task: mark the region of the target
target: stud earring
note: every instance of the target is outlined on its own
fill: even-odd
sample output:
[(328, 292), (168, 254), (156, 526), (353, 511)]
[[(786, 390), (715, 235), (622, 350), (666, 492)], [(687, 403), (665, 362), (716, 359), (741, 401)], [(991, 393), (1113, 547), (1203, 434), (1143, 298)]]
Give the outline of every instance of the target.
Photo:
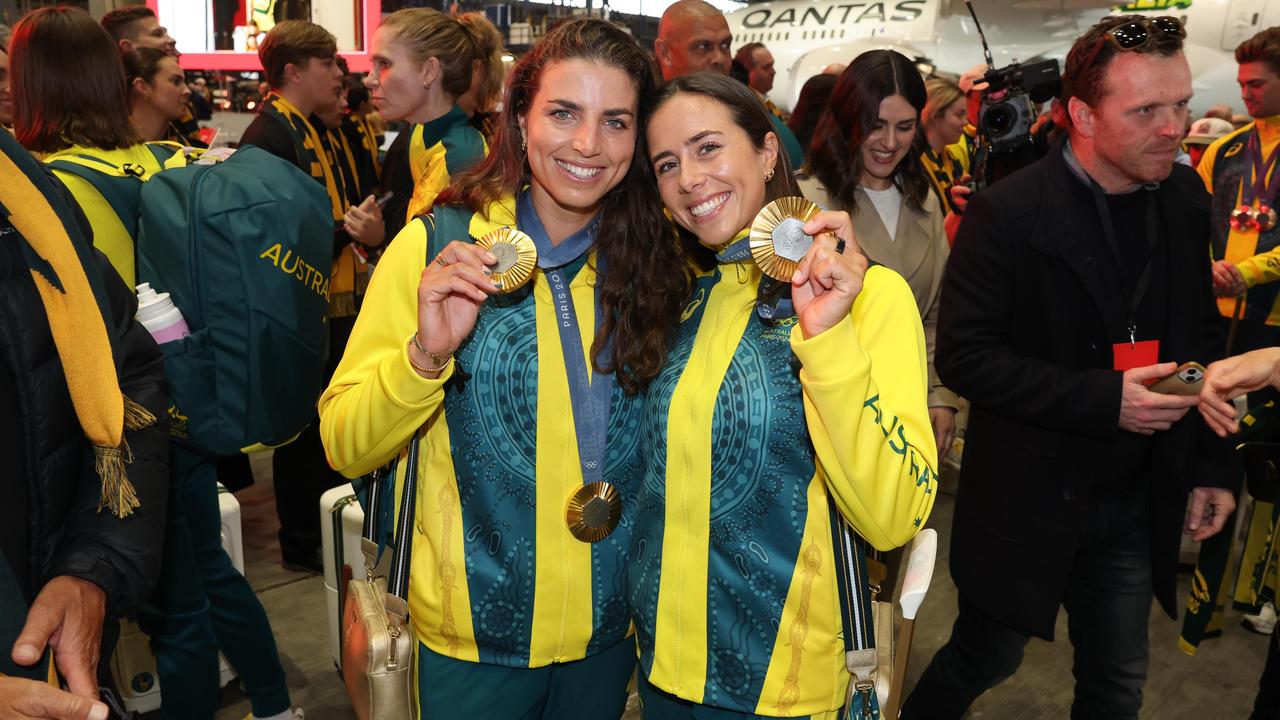
[(764, 177), (764, 181), (767, 183), (773, 179), (774, 175), (774, 170), (770, 169)]
[(523, 152), (527, 152), (527, 141), (524, 139), (522, 139), (521, 146), (521, 151)]

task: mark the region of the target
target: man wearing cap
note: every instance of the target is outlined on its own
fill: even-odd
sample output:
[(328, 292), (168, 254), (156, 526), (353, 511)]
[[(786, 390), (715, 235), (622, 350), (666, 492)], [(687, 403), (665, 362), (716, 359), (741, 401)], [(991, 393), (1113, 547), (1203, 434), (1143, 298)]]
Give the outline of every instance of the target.
[(1214, 286), (1220, 312), (1227, 317), (1239, 317), (1233, 353), (1275, 345), (1280, 338), (1280, 282), (1280, 229), (1276, 214), (1277, 192), (1280, 176), (1275, 170), (1280, 153), (1280, 27), (1264, 30), (1235, 48), (1242, 99), (1254, 121), (1212, 143), (1204, 153), (1197, 169), (1208, 191), (1213, 195), (1211, 229)]
[(1191, 126), (1189, 133), (1184, 142), (1190, 158), (1190, 166), (1198, 167), (1201, 159), (1210, 145), (1217, 140), (1234, 132), (1236, 128), (1228, 121), (1213, 117), (1206, 117), (1195, 121)]

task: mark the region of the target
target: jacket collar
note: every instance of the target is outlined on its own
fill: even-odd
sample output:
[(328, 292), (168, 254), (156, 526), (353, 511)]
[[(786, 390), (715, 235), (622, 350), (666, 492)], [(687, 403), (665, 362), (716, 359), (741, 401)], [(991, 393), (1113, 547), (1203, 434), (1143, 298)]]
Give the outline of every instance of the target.
[(909, 278), (917, 271), (934, 249), (930, 214), (915, 209), (903, 199), (894, 236), (897, 240), (892, 240), (884, 223), (870, 198), (863, 188), (859, 187), (855, 192), (855, 207), (851, 213), (859, 245), (868, 257), (892, 268), (905, 278)]
[[(1076, 196), (1083, 180), (1069, 167), (1067, 143), (1052, 149), (1042, 161), (1046, 164), (1043, 194), (1029, 244), (1042, 253), (1062, 258), (1078, 278), (1095, 303), (1112, 337), (1122, 337), (1125, 333), (1123, 314), (1124, 303), (1119, 274), (1100, 229), (1092, 201), (1082, 208), (1070, 199)], [(1175, 166), (1174, 173), (1152, 189), (1156, 200), (1162, 236), (1156, 252), (1166, 252), (1198, 239), (1184, 237), (1198, 226), (1190, 211), (1207, 211), (1202, 198), (1181, 189), (1182, 181)], [(1193, 292), (1170, 292), (1168, 317), (1173, 318), (1199, 312)], [(1198, 280), (1193, 277), (1174, 277), (1182, 268), (1171, 263), (1169, 287), (1193, 287)], [(1166, 335), (1178, 332), (1179, 323), (1168, 322)]]

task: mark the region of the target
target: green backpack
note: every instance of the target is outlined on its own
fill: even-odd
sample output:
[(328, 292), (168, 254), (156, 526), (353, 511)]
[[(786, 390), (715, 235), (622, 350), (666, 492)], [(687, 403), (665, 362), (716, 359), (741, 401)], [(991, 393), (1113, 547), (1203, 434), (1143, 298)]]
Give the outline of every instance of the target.
[(333, 224), (326, 190), (291, 163), (253, 146), (244, 146), (222, 162), (163, 163), (167, 169), (148, 177), (67, 157), (49, 163), (90, 182), (111, 205), (127, 229), (134, 230), (137, 280), (169, 294), (192, 332), (188, 337), (162, 344), (169, 393), (171, 434), (197, 448), (220, 456), (252, 451), (289, 442), (311, 422), (323, 384), (328, 345), (328, 286), (332, 264)]

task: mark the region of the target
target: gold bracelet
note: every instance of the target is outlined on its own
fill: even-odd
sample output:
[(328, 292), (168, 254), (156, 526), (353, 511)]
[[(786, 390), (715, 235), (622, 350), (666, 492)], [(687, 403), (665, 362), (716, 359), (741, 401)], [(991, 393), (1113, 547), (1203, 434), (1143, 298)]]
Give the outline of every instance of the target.
[[(424, 351), (417, 342), (416, 332), (407, 346), (407, 358), (412, 368), (419, 373), (436, 374), (442, 374), (448, 367), (453, 360), (453, 355), (449, 354), (442, 362), (437, 354)], [(416, 363), (412, 356), (411, 347), (415, 347), (437, 364), (437, 368), (429, 368)]]
[(443, 368), (453, 356), (453, 352), (439, 354), (427, 351), (421, 345), (418, 340), (416, 331), (411, 338), (414, 345), (419, 351), (432, 360), (433, 363)]

